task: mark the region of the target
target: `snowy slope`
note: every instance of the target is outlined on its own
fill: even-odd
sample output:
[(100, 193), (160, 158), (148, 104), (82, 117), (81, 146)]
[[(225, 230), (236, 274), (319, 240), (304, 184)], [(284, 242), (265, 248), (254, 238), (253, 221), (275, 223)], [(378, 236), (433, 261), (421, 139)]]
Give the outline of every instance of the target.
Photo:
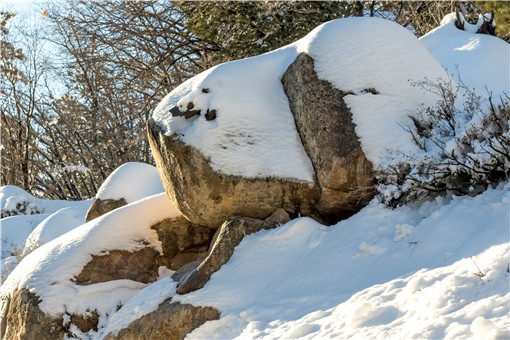
[(132, 203), (143, 198), (151, 196), (165, 191), (164, 190), (157, 169), (153, 166), (149, 164), (137, 162), (128, 162), (119, 167), (109, 175), (98, 190), (96, 197), (103, 200), (110, 199), (115, 200), (124, 198), (127, 203)]
[[(497, 314), (499, 327), (508, 326), (508, 319), (500, 316), (509, 313), (508, 275), (505, 262), (508, 258), (509, 226), (509, 198), (508, 187), (489, 191), (477, 197), (455, 197), (451, 202), (441, 201), (425, 204), (421, 208), (402, 207), (391, 211), (375, 200), (358, 214), (329, 228), (321, 225), (308, 218), (297, 219), (275, 230), (263, 231), (246, 237), (236, 250), (230, 261), (221, 268), (201, 290), (173, 299), (187, 303), (213, 306), (222, 311), (221, 320), (206, 323), (189, 338), (226, 338), (279, 337), (279, 333), (297, 323), (307, 324), (301, 319), (314, 312), (325, 318), (329, 315), (328, 309), (335, 308), (342, 311), (342, 303), (355, 298), (355, 294), (366, 289), (365, 296), (375, 291), (386, 292), (376, 285), (387, 283), (388, 289), (395, 289), (418, 276), (423, 288), (431, 286), (440, 274), (425, 271), (418, 273), (424, 268), (446, 267), (441, 272), (456, 277), (455, 271), (461, 267), (477, 273), (475, 265), (468, 266), (470, 258), (495, 245), (507, 244), (497, 250), (498, 256), (491, 265), (487, 259), (479, 262), (484, 272), (492, 271), (489, 277), (499, 280), (495, 285), (475, 285), (450, 289), (464, 289), (462, 302), (455, 302), (458, 308), (494, 294), (494, 304), (486, 305), (480, 302), (478, 312), (464, 316), (467, 325), (481, 315), (490, 319), (490, 310), (500, 307)], [(358, 330), (367, 326), (389, 325), (393, 322), (402, 323), (406, 316), (397, 302), (386, 301), (389, 308), (377, 311), (378, 303), (375, 299), (373, 311), (366, 307), (367, 319), (352, 323)], [(431, 318), (423, 327), (431, 327), (436, 321), (431, 315), (442, 313), (441, 306), (450, 304), (447, 291), (443, 296), (423, 296), (423, 303), (437, 304), (438, 311), (430, 311)], [(329, 327), (339, 327), (333, 331), (341, 338), (356, 335), (347, 328), (343, 334), (341, 321), (330, 318), (323, 321), (322, 335), (326, 336)], [(421, 334), (428, 338), (442, 338), (446, 336), (445, 329), (436, 324), (439, 333)], [(388, 329), (384, 327), (379, 334), (375, 328), (364, 333), (366, 337), (382, 337)], [(394, 334), (395, 338), (408, 338), (413, 330), (402, 326), (401, 333)], [(349, 301), (350, 313), (354, 304), (360, 309), (367, 300), (362, 297), (354, 303)], [(371, 325), (369, 320), (380, 312), (385, 314)], [(458, 337), (470, 336), (468, 326)], [(314, 333), (315, 326), (309, 328), (303, 335)], [(392, 279), (402, 283), (397, 287), (392, 287)], [(460, 265), (454, 262), (467, 258)], [(475, 283), (479, 283), (479, 278), (473, 275)], [(426, 319), (428, 314), (420, 316)], [(290, 333), (281, 333), (285, 337)]]
[[(412, 81), (442, 78), (449, 79), (448, 75), (441, 66), (410, 32), (393, 22), (374, 18), (347, 18), (326, 23), (318, 27), (301, 40), (268, 54), (219, 65), (187, 81), (166, 96), (153, 113), (154, 121), (165, 129), (167, 134), (176, 134), (186, 143), (195, 147), (208, 157), (214, 170), (223, 173), (248, 177), (269, 177), (273, 176), (309, 182), (313, 180), (313, 168), (301, 144), (280, 78), (299, 53), (305, 52), (314, 58), (316, 71), (320, 79), (327, 80), (340, 89), (354, 93), (344, 98), (351, 111), (358, 135), (367, 158), (376, 166), (392, 161), (387, 152), (387, 148), (400, 148), (404, 152), (417, 152), (409, 136), (400, 126), (423, 103), (429, 105), (437, 101), (435, 95), (412, 85)], [(175, 104), (184, 112), (191, 102), (194, 110), (200, 109), (203, 114), (188, 120), (182, 117), (172, 117), (170, 110)], [(204, 119), (204, 113), (208, 110), (217, 110), (217, 118), (211, 122)], [(379, 94), (369, 93), (374, 88)]]
[(85, 204), (81, 207), (70, 207), (61, 209), (50, 215), (41, 222), (37, 226), (26, 239), (23, 253), (26, 255), (38, 247), (52, 240), (85, 223), (85, 217), (90, 204)]
[(460, 30), (455, 27), (455, 13), (451, 13), (442, 20), (441, 26), (433, 30), (419, 40), (447, 70), (457, 80), (460, 74), (461, 81), (468, 87), (476, 89), (478, 93), (487, 95), (487, 91), (492, 92), (494, 98), (498, 98), (503, 92), (510, 93), (510, 45), (497, 37)]

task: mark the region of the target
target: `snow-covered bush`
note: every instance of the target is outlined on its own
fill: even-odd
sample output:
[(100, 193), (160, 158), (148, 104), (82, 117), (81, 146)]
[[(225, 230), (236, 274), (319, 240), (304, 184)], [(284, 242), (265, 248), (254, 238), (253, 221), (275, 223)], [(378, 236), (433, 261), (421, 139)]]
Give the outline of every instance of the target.
[(440, 99), (433, 107), (423, 107), (414, 115), (410, 117), (410, 124), (402, 127), (411, 134), (413, 140), (423, 152), (419, 155), (405, 154), (402, 161), (381, 170), (378, 175), (378, 188), (383, 200), (392, 206), (405, 202), (419, 200), (440, 194), (476, 195), (510, 177), (510, 99), (507, 93), (496, 99), (490, 94), (485, 98), (459, 81), (458, 87), (452, 82), (440, 81), (435, 83), (428, 80), (415, 85), (437, 94)]
[(40, 214), (42, 213), (37, 206), (37, 205), (32, 202), (28, 200), (24, 200), (16, 203), (16, 205), (14, 209), (2, 209), (0, 212), (0, 218), (19, 215), (29, 215)]

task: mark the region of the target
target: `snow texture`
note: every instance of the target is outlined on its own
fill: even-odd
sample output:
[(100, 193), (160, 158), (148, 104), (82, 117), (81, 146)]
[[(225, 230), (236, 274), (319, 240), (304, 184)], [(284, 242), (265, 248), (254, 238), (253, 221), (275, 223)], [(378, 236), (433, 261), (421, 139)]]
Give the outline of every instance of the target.
[(455, 26), (455, 13), (451, 13), (442, 20), (441, 26), (433, 30), (419, 40), (447, 70), (456, 79), (460, 76), (463, 83), (469, 88), (474, 88), (477, 92), (486, 94), (488, 89), (496, 99), (505, 92), (509, 94), (510, 78), (510, 45), (501, 39), (493, 36), (482, 34), (473, 34), (477, 30), (466, 22), (466, 27), (471, 29), (467, 31), (458, 30)]
[[(417, 207), (401, 207), (391, 211), (375, 200), (356, 215), (329, 228), (321, 225), (308, 218), (296, 219), (274, 230), (264, 231), (247, 236), (236, 249), (231, 259), (215, 273), (203, 289), (183, 296), (177, 295), (173, 300), (196, 305), (213, 306), (221, 310), (221, 320), (206, 323), (189, 335), (189, 339), (198, 338), (324, 338), (464, 338), (473, 336), (472, 331), (507, 335), (502, 330), (507, 329), (510, 300), (507, 269), (509, 252), (509, 185), (490, 191), (476, 197), (454, 197), (449, 203), (445, 198)], [(395, 241), (396, 230), (407, 234), (405, 238)], [(486, 276), (481, 278), (475, 275), (478, 271), (471, 256)], [(489, 322), (475, 321), (480, 316)]]
[(38, 225), (40, 223), (49, 216), (46, 214), (37, 214), (33, 215), (23, 215), (7, 217), (0, 220), (1, 255), (1, 260), (9, 256), (13, 255), (14, 251), (22, 253), (26, 241), (28, 237)]
[(98, 190), (96, 197), (102, 200), (109, 199), (115, 200), (124, 198), (127, 203), (132, 203), (140, 199), (160, 193), (164, 191), (157, 169), (153, 166), (148, 164), (136, 162), (130, 162), (122, 165), (110, 174)]
[(51, 214), (63, 208), (83, 205), (83, 202), (79, 202), (60, 200), (38, 199), (17, 186), (8, 185), (0, 187), (0, 211), (7, 211), (16, 210), (17, 203), (27, 202), (28, 204), (26, 215), (39, 213)]
[(134, 251), (149, 246), (161, 252), (161, 244), (155, 231), (149, 227), (166, 218), (181, 216), (166, 195), (162, 193), (138, 201), (120, 208), (80, 226), (38, 248), (27, 256), (23, 260), (9, 276), (0, 289), (0, 294), (10, 294), (20, 288), (28, 288), (41, 299), (40, 309), (51, 315), (74, 314), (85, 314), (88, 307), (91, 310), (97, 309), (100, 316), (111, 315), (119, 304), (123, 305), (142, 288), (144, 284), (128, 280), (120, 280), (83, 286), (77, 285), (71, 280), (80, 273), (85, 265), (92, 259), (92, 255), (106, 255), (109, 250), (119, 250)]
[[(441, 66), (412, 34), (397, 24), (377, 18), (347, 18), (326, 23), (318, 27), (301, 40), (268, 54), (219, 65), (187, 81), (166, 96), (153, 113), (154, 120), (170, 135), (175, 135), (187, 144), (192, 145), (208, 157), (214, 170), (222, 173), (247, 177), (276, 177), (309, 182), (313, 181), (313, 169), (300, 141), (281, 81), (283, 74), (299, 53), (305, 52), (314, 58), (316, 71), (319, 77), (330, 82), (337, 88), (352, 93), (344, 98), (352, 112), (356, 130), (367, 158), (377, 166), (391, 160), (385, 149), (397, 146), (407, 152), (416, 151), (409, 135), (400, 126), (422, 103), (430, 104), (436, 101), (436, 96), (411, 85), (413, 81), (422, 81), (426, 77), (432, 80), (449, 77)], [(176, 105), (184, 112), (191, 101), (194, 105), (193, 110), (200, 109), (203, 114), (187, 120), (183, 117), (173, 117), (169, 110)], [(217, 119), (208, 122), (202, 115), (208, 110), (217, 110)], [(379, 94), (369, 93), (374, 88)]]
[(64, 208), (59, 210), (49, 216), (40, 223), (37, 226), (30, 234), (26, 240), (23, 253), (27, 254), (44, 244), (52, 240), (85, 223), (85, 216), (90, 205), (90, 201), (85, 201), (82, 207), (77, 207), (79, 206)]

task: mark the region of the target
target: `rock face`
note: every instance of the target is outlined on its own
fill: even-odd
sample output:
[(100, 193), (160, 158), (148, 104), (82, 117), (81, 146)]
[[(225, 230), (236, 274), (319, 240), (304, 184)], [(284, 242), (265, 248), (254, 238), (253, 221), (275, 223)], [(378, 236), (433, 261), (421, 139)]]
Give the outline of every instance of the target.
[(55, 319), (48, 316), (39, 309), (37, 296), (24, 288), (16, 291), (9, 300), (2, 301), (1, 339), (8, 339), (30, 340), (37, 339), (64, 339), (65, 330), (62, 326), (62, 319)]
[(144, 283), (154, 282), (158, 275), (158, 260), (159, 254), (155, 249), (147, 247), (135, 252), (131, 252), (122, 250), (112, 250), (103, 256), (93, 256), (92, 260), (87, 264), (76, 278), (76, 284), (81, 285), (85, 285), (122, 279), (127, 279)]
[[(300, 138), (315, 170), (315, 183), (299, 183), (280, 178), (246, 178), (218, 173), (211, 168), (209, 159), (205, 157), (195, 148), (185, 143), (175, 134), (168, 136), (152, 120), (148, 120), (148, 131), (151, 148), (167, 194), (185, 217), (194, 223), (216, 228), (229, 216), (244, 216), (260, 219), (268, 218), (276, 209), (283, 209), (292, 217), (299, 215), (309, 216), (324, 224), (332, 224), (353, 214), (358, 211), (373, 198), (373, 169), (362, 150), (352, 119), (352, 115), (343, 98), (348, 94), (333, 87), (329, 82), (319, 79), (314, 69), (314, 60), (306, 54), (300, 54), (285, 72), (282, 81)], [(377, 95), (376, 88), (367, 90)], [(171, 111), (174, 116), (177, 109), (175, 106)]]
[(206, 259), (202, 263), (194, 262), (184, 269), (188, 272), (178, 271), (171, 277), (175, 280), (179, 282), (177, 288), (178, 294), (185, 294), (203, 287), (214, 273), (224, 264), (229, 260), (233, 253), (235, 248), (242, 240), (245, 236), (264, 229), (271, 229), (276, 227), (278, 223), (272, 223), (254, 219), (241, 217), (231, 217), (223, 224), (214, 237), (211, 248)]
[[(352, 114), (342, 98), (348, 94), (333, 87), (329, 82), (319, 79), (314, 69), (314, 60), (304, 53), (299, 55), (286, 71), (282, 79), (282, 83), (289, 100), (290, 107), (295, 119), (297, 129), (305, 149), (313, 164), (321, 192), (321, 196), (315, 207), (327, 220), (332, 221), (347, 217), (358, 211), (373, 198), (373, 171), (371, 163), (366, 159), (355, 131), (355, 126), (352, 120)], [(376, 89), (368, 89), (366, 91), (376, 93)]]
[(161, 221), (151, 227), (158, 233), (158, 239), (162, 242), (163, 255), (161, 256), (158, 251), (150, 247), (143, 248), (135, 252), (120, 250), (110, 250), (105, 255), (92, 257), (92, 259), (75, 279), (76, 284), (85, 285), (122, 279), (127, 279), (144, 283), (154, 282), (158, 276), (158, 268), (163, 265), (174, 271), (189, 263), (206, 257), (208, 247), (215, 233), (214, 229), (192, 224), (184, 218), (169, 218)]
[(107, 199), (103, 200), (96, 198), (93, 202), (88, 211), (85, 218), (85, 222), (88, 222), (113, 210), (123, 206), (127, 204), (126, 200), (123, 198), (117, 200)]
[(159, 258), (159, 265), (163, 265), (172, 270), (177, 270), (183, 266), (198, 259), (202, 259), (206, 257), (208, 248), (216, 230), (191, 223), (183, 217), (173, 218), (164, 220), (151, 227), (157, 232), (159, 241), (161, 241), (163, 250), (163, 256)]
[(186, 335), (207, 321), (219, 319), (220, 313), (215, 309), (211, 307), (198, 307), (188, 304), (181, 304), (178, 302), (173, 302), (169, 299), (160, 305), (156, 311), (152, 312), (133, 322), (126, 328), (121, 330), (117, 335), (109, 334), (105, 336), (104, 340), (117, 340), (115, 339), (130, 340), (146, 339), (157, 340), (173, 340), (184, 339)]
[(158, 127), (151, 118), (148, 122), (148, 134), (151, 147), (156, 164), (166, 191), (173, 203), (186, 218), (193, 223), (217, 229), (230, 216), (247, 216), (261, 219), (270, 216), (276, 208), (282, 208), (295, 217), (298, 213), (315, 216), (313, 205), (318, 198), (320, 192), (316, 186), (308, 183), (292, 182), (275, 178), (255, 178), (249, 179), (238, 176), (219, 174), (212, 169), (207, 158), (202, 155), (199, 151), (178, 139), (176, 135), (166, 136), (160, 127)]

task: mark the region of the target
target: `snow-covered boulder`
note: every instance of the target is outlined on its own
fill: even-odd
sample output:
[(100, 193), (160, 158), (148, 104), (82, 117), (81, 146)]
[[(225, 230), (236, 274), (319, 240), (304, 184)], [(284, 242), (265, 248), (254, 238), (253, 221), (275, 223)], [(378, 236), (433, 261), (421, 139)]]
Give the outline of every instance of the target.
[(114, 333), (110, 333), (105, 336), (103, 340), (128, 340), (149, 339), (153, 340), (184, 339), (187, 334), (208, 321), (214, 320), (218, 320), (220, 316), (220, 312), (214, 308), (210, 307), (206, 307), (194, 306), (190, 304), (182, 304), (178, 302), (172, 302), (171, 298), (158, 305), (156, 310), (137, 319), (126, 327)]
[[(414, 81), (449, 77), (442, 67), (412, 34), (395, 23), (375, 18), (348, 18), (324, 23), (299, 41), (267, 54), (216, 66), (190, 79), (168, 94), (155, 110), (148, 124), (149, 141), (167, 194), (186, 218), (195, 223), (218, 228), (227, 217), (240, 215), (263, 220), (279, 207), (285, 209), (291, 216), (306, 215), (330, 224), (360, 209), (368, 201), (361, 199), (357, 207), (353, 207), (354, 198), (364, 197), (365, 186), (370, 186), (371, 168), (385, 165), (392, 161), (387, 148), (398, 148), (404, 153), (418, 152), (411, 137), (402, 127), (421, 104), (430, 105), (436, 102), (436, 96), (412, 85)], [(299, 120), (295, 104), (305, 97), (287, 98), (281, 79), (302, 52), (311, 57), (317, 78), (330, 84), (331, 91), (340, 90), (344, 95), (339, 98), (333, 92), (327, 97), (338, 101), (329, 105), (318, 105), (322, 98), (315, 96), (306, 97), (309, 113)], [(325, 125), (321, 109), (346, 106), (337, 112), (341, 132), (325, 139), (313, 137), (313, 132), (331, 128)], [(300, 86), (297, 80), (288, 81), (287, 89)], [(312, 155), (312, 150), (323, 151)], [(306, 128), (313, 125), (310, 134)]]
[[(98, 323), (112, 313), (148, 283), (155, 281), (165, 270), (161, 271), (162, 259), (165, 255), (163, 244), (158, 237), (158, 232), (150, 228), (164, 221), (182, 217), (165, 194), (161, 193), (132, 203), (80, 226), (36, 249), (25, 257), (9, 276), (0, 289), (0, 299), (2, 303), (2, 322), (8, 322), (2, 332), (9, 328), (38, 327), (38, 324), (26, 319), (33, 313), (39, 315), (39, 308), (43, 316), (49, 317), (53, 323), (45, 323), (45, 332), (65, 326), (71, 323), (78, 327), (77, 322), (90, 328), (80, 330), (87, 331), (92, 327), (97, 327)], [(38, 301), (35, 305), (26, 307), (22, 299), (16, 305), (14, 298), (22, 293), (24, 289), (35, 295)], [(91, 311), (95, 311), (94, 324), (87, 324), (76, 320), (87, 320)], [(20, 313), (24, 308), (31, 308), (30, 313)]]
[(157, 194), (164, 191), (157, 169), (153, 166), (148, 164), (136, 162), (130, 162), (122, 165), (110, 174), (98, 190), (96, 197), (89, 209), (86, 216), (86, 222), (98, 217), (110, 211), (143, 198)]

